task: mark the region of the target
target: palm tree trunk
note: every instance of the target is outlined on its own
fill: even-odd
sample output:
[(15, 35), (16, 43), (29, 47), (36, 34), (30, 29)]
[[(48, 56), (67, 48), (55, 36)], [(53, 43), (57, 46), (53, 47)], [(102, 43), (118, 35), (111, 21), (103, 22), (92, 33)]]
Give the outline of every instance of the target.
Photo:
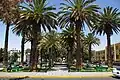
[(76, 40), (77, 45), (76, 56), (76, 66), (77, 70), (81, 69), (82, 67), (82, 58), (81, 47), (81, 43), (80, 39), (81, 41), (80, 37), (80, 33), (82, 25), (81, 24), (78, 20), (76, 23), (76, 36), (77, 42)]
[(37, 71), (37, 60), (38, 62), (37, 58), (38, 54), (37, 56), (37, 32), (35, 32), (33, 40), (33, 47), (32, 45), (33, 49), (32, 53), (33, 52), (32, 54), (34, 55), (32, 55), (33, 59), (32, 64), (32, 68), (33, 70), (31, 71)]
[(66, 56), (67, 58), (67, 62), (68, 72), (70, 71), (70, 51), (68, 47), (67, 50), (67, 56)]
[(31, 47), (30, 60), (30, 71), (34, 70), (33, 69), (32, 65), (33, 57), (33, 39), (31, 39)]
[(53, 68), (53, 57), (54, 59), (53, 54), (54, 56), (53, 51), (53, 47), (51, 47), (51, 65)]
[(72, 60), (71, 62), (71, 56), (73, 51), (73, 47), (72, 46), (70, 50), (68, 50), (68, 71), (70, 71), (71, 64)]
[(5, 40), (4, 50), (4, 54), (3, 57), (4, 55), (3, 59), (3, 63), (5, 68), (7, 67), (8, 63), (8, 43), (9, 31), (10, 23), (7, 23), (6, 29)]
[(42, 67), (42, 63), (43, 55), (42, 56), (43, 50), (41, 48), (41, 53), (40, 58), (41, 62), (40, 60), (41, 64), (40, 62), (40, 67)]
[(113, 64), (112, 62), (113, 60), (111, 50), (111, 44), (110, 40), (111, 42), (110, 36), (111, 35), (107, 34), (107, 53), (108, 57), (107, 55), (108, 63), (108, 67), (112, 68)]
[(24, 49), (25, 37), (25, 33), (23, 32), (21, 44), (21, 61), (22, 65), (24, 61)]
[(91, 55), (92, 57), (91, 52), (91, 44), (89, 44), (89, 63), (91, 63)]
[(81, 49), (82, 57), (83, 63), (85, 61), (84, 54), (84, 46), (82, 41)]
[(48, 49), (49, 57), (49, 69), (51, 69), (51, 48)]

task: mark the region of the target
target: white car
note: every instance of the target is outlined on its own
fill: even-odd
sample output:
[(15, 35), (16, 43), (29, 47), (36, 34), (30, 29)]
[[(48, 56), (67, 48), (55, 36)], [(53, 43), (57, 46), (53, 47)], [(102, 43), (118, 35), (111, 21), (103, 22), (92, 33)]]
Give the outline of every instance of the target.
[(120, 68), (113, 68), (113, 71), (112, 72), (115, 77), (120, 77)]

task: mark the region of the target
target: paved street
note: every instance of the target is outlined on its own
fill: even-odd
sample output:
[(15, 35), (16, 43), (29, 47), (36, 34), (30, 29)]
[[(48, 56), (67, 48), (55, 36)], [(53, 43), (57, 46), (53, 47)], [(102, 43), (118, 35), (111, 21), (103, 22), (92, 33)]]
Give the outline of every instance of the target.
[(19, 78), (13, 78), (15, 79), (11, 78), (13, 79), (7, 79), (3, 78), (5, 79), (0, 79), (1, 80), (120, 80), (120, 78), (107, 77), (105, 78), (66, 78), (68, 79), (64, 78), (33, 78), (35, 79), (31, 78), (22, 79), (24, 78), (19, 79), (21, 78), (17, 79)]

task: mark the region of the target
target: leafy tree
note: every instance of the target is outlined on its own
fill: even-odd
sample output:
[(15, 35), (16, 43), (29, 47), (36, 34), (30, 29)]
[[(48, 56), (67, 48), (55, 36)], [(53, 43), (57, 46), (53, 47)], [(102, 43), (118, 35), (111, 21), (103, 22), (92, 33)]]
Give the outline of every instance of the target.
[(5, 42), (4, 47), (4, 54), (3, 61), (4, 67), (7, 67), (8, 61), (8, 43), (9, 29), (10, 25), (14, 22), (14, 18), (17, 17), (18, 17), (18, 12), (16, 8), (18, 3), (19, 3), (19, 0), (1, 0), (0, 3), (0, 20), (2, 20), (6, 25), (5, 39), (5, 40), (4, 44)]
[(19, 58), (18, 53), (14, 52), (16, 53), (11, 53), (14, 54), (10, 56), (11, 58), (11, 62), (16, 62), (18, 58)]
[(104, 9), (102, 13), (101, 11), (98, 15), (98, 20), (97, 20), (95, 25), (93, 29), (93, 33), (99, 34), (102, 35), (100, 34), (106, 35), (107, 39), (107, 54), (108, 66), (111, 67), (113, 66), (112, 61), (113, 57), (112, 59), (111, 46), (111, 41), (110, 37), (112, 36), (115, 31), (116, 35), (120, 30), (120, 13), (117, 8), (109, 7), (109, 6), (105, 8)]

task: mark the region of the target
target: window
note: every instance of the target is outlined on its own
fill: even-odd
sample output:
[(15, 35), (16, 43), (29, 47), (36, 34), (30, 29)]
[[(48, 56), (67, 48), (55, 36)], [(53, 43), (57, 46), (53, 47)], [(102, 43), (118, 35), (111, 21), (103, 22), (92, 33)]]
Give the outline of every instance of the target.
[(116, 46), (116, 50), (118, 50), (118, 46)]
[(119, 59), (119, 55), (116, 55), (116, 59)]

